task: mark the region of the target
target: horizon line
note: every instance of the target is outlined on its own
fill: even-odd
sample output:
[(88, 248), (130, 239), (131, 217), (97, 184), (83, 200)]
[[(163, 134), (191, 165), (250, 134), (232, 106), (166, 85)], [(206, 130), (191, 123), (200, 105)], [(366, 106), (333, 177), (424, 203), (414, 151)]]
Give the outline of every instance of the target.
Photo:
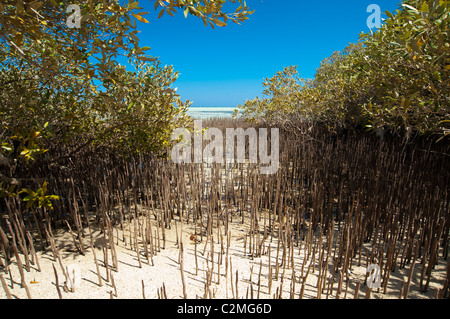
[(231, 109), (231, 107), (235, 108), (238, 106), (204, 106), (206, 105), (202, 106), (192, 105), (188, 107), (230, 107)]

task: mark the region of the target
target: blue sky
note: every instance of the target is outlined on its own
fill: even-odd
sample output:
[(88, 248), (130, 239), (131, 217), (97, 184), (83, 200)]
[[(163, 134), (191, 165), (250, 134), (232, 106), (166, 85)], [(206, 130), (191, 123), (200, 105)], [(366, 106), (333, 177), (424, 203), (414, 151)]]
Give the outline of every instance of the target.
[(313, 78), (321, 60), (329, 56), (335, 51), (343, 49), (347, 44), (358, 40), (358, 35), (363, 31), (368, 33), (367, 18), (371, 15), (366, 10), (370, 4), (377, 4), (381, 7), (382, 19), (386, 17), (384, 12), (397, 10), (400, 0), (330, 0), (312, 1), (290, 0), (247, 0), (248, 7), (256, 12), (248, 20), (240, 25), (229, 22), (227, 27), (213, 29), (205, 26), (201, 20), (190, 15), (186, 19), (181, 11), (174, 17), (165, 14), (161, 19), (157, 19), (158, 12), (153, 10), (154, 1), (141, 0), (140, 5), (150, 13), (145, 16), (149, 24), (138, 23), (139, 35), (141, 46), (150, 46), (151, 50), (146, 52), (150, 55), (159, 57), (163, 64), (171, 64), (180, 74), (176, 86), (182, 99), (193, 101), (193, 106), (235, 106), (260, 95), (263, 89), (262, 84), (265, 77), (270, 77), (285, 66), (297, 65), (302, 78)]

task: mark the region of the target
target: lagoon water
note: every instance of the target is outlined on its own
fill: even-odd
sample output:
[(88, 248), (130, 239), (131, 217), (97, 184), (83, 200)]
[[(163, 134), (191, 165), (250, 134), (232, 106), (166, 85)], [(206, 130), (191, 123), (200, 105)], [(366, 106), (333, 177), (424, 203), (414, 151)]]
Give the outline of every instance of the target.
[(236, 107), (190, 107), (187, 113), (193, 117), (193, 118), (197, 118), (204, 119), (216, 117), (228, 118), (232, 116), (234, 108)]

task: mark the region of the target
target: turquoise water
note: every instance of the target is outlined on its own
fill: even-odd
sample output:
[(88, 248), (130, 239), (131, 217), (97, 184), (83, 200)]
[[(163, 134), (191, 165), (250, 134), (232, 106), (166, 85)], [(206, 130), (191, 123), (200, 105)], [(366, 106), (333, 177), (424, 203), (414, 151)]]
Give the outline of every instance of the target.
[(236, 107), (190, 107), (187, 113), (193, 117), (195, 118), (199, 118), (203, 119), (215, 117), (222, 117), (227, 118), (232, 116), (233, 111)]

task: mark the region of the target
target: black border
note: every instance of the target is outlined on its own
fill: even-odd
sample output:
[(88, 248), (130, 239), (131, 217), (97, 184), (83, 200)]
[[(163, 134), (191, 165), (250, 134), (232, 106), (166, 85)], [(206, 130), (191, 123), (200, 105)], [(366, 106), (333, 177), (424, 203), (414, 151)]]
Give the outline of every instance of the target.
[[(109, 315), (123, 319), (131, 319), (129, 317), (168, 319), (173, 318), (232, 318), (236, 317), (257, 318), (279, 318), (283, 316), (289, 316), (289, 318), (304, 318), (312, 315), (321, 317), (328, 316), (333, 319), (339, 316), (349, 316), (349, 318), (366, 318), (370, 315), (381, 316), (402, 316), (400, 318), (410, 315), (416, 317), (427, 313), (441, 315), (449, 312), (449, 306), (448, 299), (410, 299), (406, 300), (386, 299), (370, 299), (322, 300), (309, 299), (297, 300), (231, 299), (186, 299), (164, 300), (154, 299), (140, 300), (126, 299), (102, 300), (92, 299), (58, 300), (54, 299), (10, 300), (0, 300), (0, 307), (5, 310), (15, 310), (39, 313), (44, 311), (48, 314), (82, 316), (105, 316)], [(225, 310), (231, 310), (230, 304), (239, 305), (233, 309), (243, 309), (250, 304), (257, 305), (270, 305), (270, 312), (266, 313), (225, 313), (221, 311), (223, 305)], [(210, 306), (211, 310), (209, 315), (178, 313), (179, 307), (184, 307), (185, 304), (189, 306)], [(269, 306), (263, 306), (259, 308), (268, 310)]]

